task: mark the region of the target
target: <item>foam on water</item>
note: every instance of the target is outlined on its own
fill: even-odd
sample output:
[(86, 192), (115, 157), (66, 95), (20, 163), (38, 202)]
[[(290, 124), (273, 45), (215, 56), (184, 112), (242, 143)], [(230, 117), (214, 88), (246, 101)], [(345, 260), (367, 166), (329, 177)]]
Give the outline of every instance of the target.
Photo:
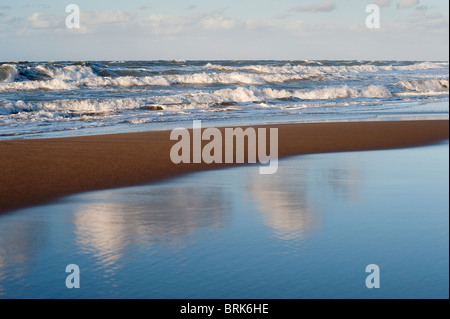
[(9, 83), (15, 81), (17, 78), (18, 73), (15, 65), (7, 64), (2, 64), (4, 65), (0, 65), (0, 83)]
[[(96, 128), (111, 127), (119, 132), (123, 130), (125, 125), (151, 128), (154, 123), (169, 122), (184, 122), (196, 119), (210, 119), (235, 124), (248, 121), (265, 123), (271, 119), (278, 121), (330, 120), (336, 118), (340, 120), (370, 114), (377, 116), (385, 113), (387, 109), (404, 114), (405, 105), (448, 102), (449, 86), (449, 62), (369, 61), (178, 61), (59, 62), (38, 62), (0, 63), (0, 138), (13, 136), (22, 137), (33, 137), (34, 132), (39, 132), (40, 136), (51, 136), (52, 132), (67, 132), (67, 136), (88, 126), (94, 134)], [(414, 116), (427, 113), (427, 106), (413, 110)]]

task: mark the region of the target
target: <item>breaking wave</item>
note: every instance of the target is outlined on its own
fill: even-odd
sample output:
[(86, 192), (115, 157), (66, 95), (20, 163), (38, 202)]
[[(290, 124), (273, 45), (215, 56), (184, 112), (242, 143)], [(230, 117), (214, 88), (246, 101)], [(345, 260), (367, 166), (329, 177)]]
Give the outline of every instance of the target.
[(17, 69), (15, 65), (5, 64), (1, 65), (0, 66), (0, 83), (8, 83), (12, 82), (16, 80), (18, 75)]
[[(448, 94), (449, 90), (449, 79), (414, 79), (412, 80), (401, 81), (397, 83), (402, 86), (404, 89), (421, 93), (434, 94)], [(405, 92), (406, 95), (409, 92)]]
[[(0, 63), (0, 136), (27, 136), (33, 132), (49, 132), (78, 130), (121, 125), (135, 125), (158, 122), (175, 122), (203, 118), (218, 120), (247, 119), (260, 119), (264, 122), (281, 117), (302, 121), (307, 120), (328, 120), (346, 118), (353, 112), (365, 116), (402, 106), (400, 113), (415, 103), (438, 103), (442, 106), (436, 112), (445, 113), (449, 93), (448, 62), (372, 61), (176, 61), (53, 62), (14, 62)], [(426, 113), (430, 110), (425, 106), (417, 111)]]
[(0, 114), (4, 115), (11, 114), (16, 114), (21, 112), (44, 111), (57, 113), (58, 115), (67, 114), (74, 117), (78, 114), (86, 114), (95, 115), (108, 113), (112, 113), (124, 110), (134, 110), (138, 109), (149, 110), (172, 110), (200, 108), (236, 106), (238, 103), (261, 102), (272, 100), (297, 99), (302, 100), (319, 100), (353, 98), (363, 97), (382, 98), (390, 97), (391, 95), (385, 87), (374, 86), (358, 89), (345, 86), (340, 87), (324, 88), (313, 90), (299, 91), (277, 90), (270, 88), (261, 89), (240, 87), (235, 89), (222, 89), (209, 92), (191, 92), (182, 94), (165, 96), (155, 96), (148, 98), (131, 98), (98, 100), (94, 99), (77, 99), (57, 100), (42, 102), (25, 102), (21, 100), (15, 102), (3, 103), (0, 107)]
[[(187, 69), (182, 68), (179, 62), (171, 62), (168, 66), (154, 65), (123, 65), (80, 62), (69, 64), (48, 63), (34, 64), (21, 63), (17, 64), (0, 64), (0, 92), (46, 90), (72, 90), (85, 87), (91, 88), (110, 87), (126, 88), (152, 86), (199, 85), (252, 85), (279, 84), (302, 81), (339, 81), (353, 78), (357, 79), (364, 74), (390, 72), (396, 70), (400, 72), (437, 69), (448, 69), (448, 63), (442, 62), (424, 62), (402, 65), (375, 63), (356, 63), (337, 65), (329, 65), (319, 62), (305, 61), (299, 64), (288, 63), (277, 65), (258, 64), (238, 65), (227, 65), (207, 63), (199, 66), (194, 65)], [(410, 84), (405, 83), (405, 89)]]

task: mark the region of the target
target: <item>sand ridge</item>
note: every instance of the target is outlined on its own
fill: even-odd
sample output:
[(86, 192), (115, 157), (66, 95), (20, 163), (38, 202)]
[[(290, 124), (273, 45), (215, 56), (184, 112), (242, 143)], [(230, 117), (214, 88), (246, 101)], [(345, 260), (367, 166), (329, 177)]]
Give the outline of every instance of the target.
[[(129, 133), (76, 137), (41, 139), (13, 140), (0, 141), (0, 213), (49, 202), (63, 196), (86, 191), (146, 184), (192, 172), (228, 167), (234, 164), (201, 163), (175, 164), (170, 160), (170, 151), (176, 141), (170, 140), (170, 131), (154, 131), (139, 133)], [(251, 126), (255, 128), (278, 128), (278, 154), (279, 158), (295, 155), (350, 151), (375, 150), (411, 147), (435, 143), (449, 138), (449, 120), (418, 120), (416, 121), (383, 121), (283, 124)]]

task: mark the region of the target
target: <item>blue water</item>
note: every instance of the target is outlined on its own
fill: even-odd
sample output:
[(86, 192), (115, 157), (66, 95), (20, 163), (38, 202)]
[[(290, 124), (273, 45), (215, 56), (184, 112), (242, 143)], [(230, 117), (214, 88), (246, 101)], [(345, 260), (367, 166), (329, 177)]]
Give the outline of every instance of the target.
[(448, 118), (449, 106), (449, 62), (405, 61), (102, 61), (84, 62), (0, 62), (0, 139), (54, 137), (171, 129), (182, 126), (191, 128), (192, 120), (202, 120), (205, 126), (216, 126), (305, 122), (430, 118)]
[[(276, 175), (259, 175), (258, 167), (253, 166), (198, 173), (152, 185), (86, 193), (64, 198), (53, 204), (13, 212), (0, 216), (0, 298), (296, 298), (449, 298), (449, 147), (448, 142), (439, 145), (410, 149), (297, 156), (280, 161), (280, 167)], [(364, 283), (368, 274), (364, 271), (368, 264), (377, 264), (380, 269), (380, 289), (368, 289)], [(65, 285), (67, 264), (77, 264), (80, 268), (80, 289), (68, 289)]]

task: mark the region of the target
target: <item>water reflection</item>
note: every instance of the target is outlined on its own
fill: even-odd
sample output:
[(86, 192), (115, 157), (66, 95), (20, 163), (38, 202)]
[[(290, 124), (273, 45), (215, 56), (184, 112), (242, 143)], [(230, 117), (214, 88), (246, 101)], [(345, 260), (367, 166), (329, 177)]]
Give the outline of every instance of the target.
[(46, 224), (32, 221), (22, 221), (16, 222), (13, 226), (15, 227), (0, 227), (1, 232), (0, 241), (0, 275), (2, 270), (8, 265), (14, 265), (14, 267), (20, 267), (20, 266), (31, 262), (33, 258), (33, 253), (36, 249), (36, 247), (47, 242), (46, 237)]
[(105, 268), (109, 268), (121, 259), (126, 247), (130, 245), (143, 245), (148, 246), (160, 242), (169, 243), (176, 249), (181, 249), (192, 242), (196, 229), (206, 227), (213, 229), (218, 229), (224, 226), (228, 219), (228, 206), (227, 195), (222, 187), (200, 187), (182, 182), (174, 185), (167, 184), (93, 193), (89, 198), (87, 204), (77, 205), (73, 220), (77, 242), (80, 248), (91, 252)]
[[(325, 201), (331, 196), (338, 196), (346, 201), (357, 202), (359, 184), (362, 177), (359, 172), (359, 160), (355, 159), (340, 161), (340, 155), (336, 154), (333, 161), (328, 160), (324, 161), (322, 156), (313, 155), (302, 157), (298, 157), (294, 160), (286, 160), (275, 175), (261, 175), (256, 172), (251, 174), (247, 188), (258, 208), (262, 212), (264, 223), (273, 229), (276, 236), (285, 240), (301, 240), (315, 233), (322, 223), (322, 212), (320, 202)], [(320, 190), (314, 189), (318, 186)]]
[(32, 271), (32, 266), (35, 261), (36, 254), (39, 248), (47, 243), (47, 239), (48, 228), (46, 223), (42, 223), (34, 220), (24, 220), (19, 218), (12, 223), (0, 224), (0, 297), (6, 293), (3, 283), (6, 279), (10, 280), (15, 279), (20, 281), (24, 276)]
[(360, 153), (354, 153), (354, 156), (350, 157), (343, 157), (341, 153), (334, 156), (334, 161), (328, 161), (328, 168), (322, 170), (321, 176), (318, 176), (317, 180), (321, 180), (331, 188), (335, 195), (349, 202), (357, 203), (359, 199), (358, 197), (359, 191), (361, 187), (360, 182), (363, 181), (364, 177), (361, 172), (362, 172), (360, 158)]
[(318, 226), (318, 221), (320, 220), (321, 212), (314, 209), (305, 197), (305, 185), (303, 179), (293, 180), (293, 175), (288, 173), (285, 168), (280, 168), (276, 175), (271, 176), (255, 174), (251, 176), (250, 182), (248, 185), (248, 189), (257, 205), (258, 209), (262, 212), (264, 223), (274, 229), (276, 236), (282, 239), (288, 240), (293, 239), (302, 239), (305, 235), (307, 230)]

